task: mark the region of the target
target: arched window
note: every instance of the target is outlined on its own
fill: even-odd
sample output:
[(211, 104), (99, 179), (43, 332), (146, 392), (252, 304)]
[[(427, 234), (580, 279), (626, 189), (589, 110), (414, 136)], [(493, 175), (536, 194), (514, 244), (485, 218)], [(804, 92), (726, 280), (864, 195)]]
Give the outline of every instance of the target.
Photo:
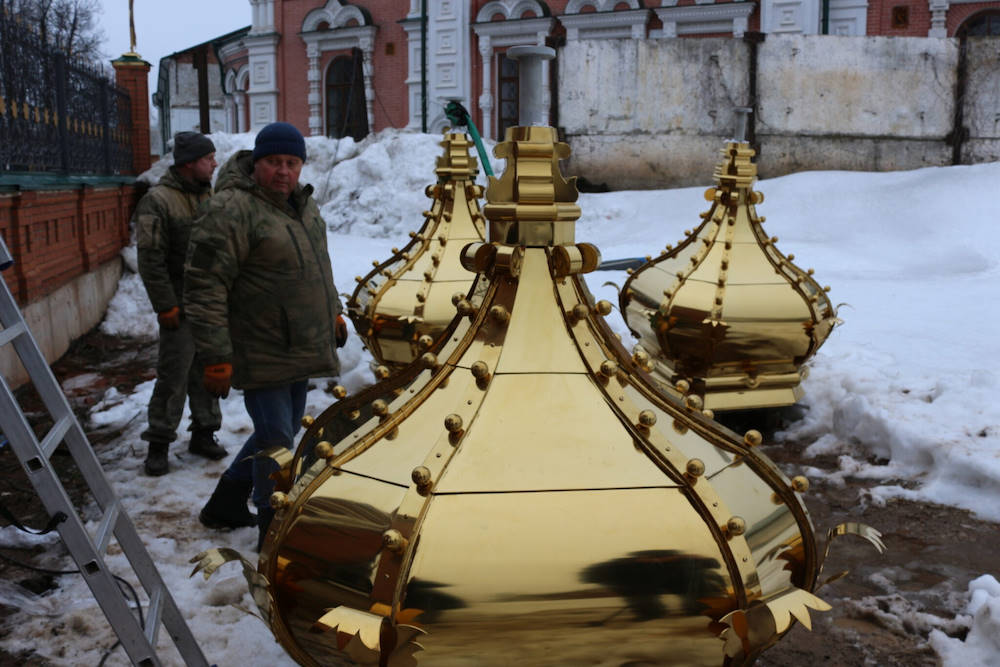
[(956, 31), (956, 37), (1000, 36), (1000, 10), (986, 10), (973, 15), (966, 20)]
[(351, 56), (339, 56), (331, 62), (326, 74), (326, 135), (333, 138), (341, 138), (347, 136), (359, 141), (369, 133), (365, 99), (363, 72), (362, 67), (363, 61), (361, 49), (354, 48)]

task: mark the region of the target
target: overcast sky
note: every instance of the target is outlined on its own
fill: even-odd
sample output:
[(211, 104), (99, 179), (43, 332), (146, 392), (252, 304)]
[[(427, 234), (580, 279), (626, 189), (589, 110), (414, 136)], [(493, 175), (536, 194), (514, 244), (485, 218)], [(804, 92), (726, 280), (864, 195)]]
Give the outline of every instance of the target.
[[(153, 66), (149, 76), (150, 95), (156, 90), (159, 60), (167, 55), (251, 24), (252, 18), (249, 0), (134, 0), (137, 52)], [(103, 49), (111, 61), (130, 49), (128, 0), (100, 0), (103, 8), (100, 24), (106, 36)]]

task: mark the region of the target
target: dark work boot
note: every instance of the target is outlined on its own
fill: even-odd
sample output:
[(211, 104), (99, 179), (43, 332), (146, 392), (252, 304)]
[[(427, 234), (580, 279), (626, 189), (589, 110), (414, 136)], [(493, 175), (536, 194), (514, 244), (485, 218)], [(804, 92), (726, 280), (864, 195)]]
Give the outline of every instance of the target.
[(217, 529), (229, 529), (254, 526), (258, 519), (247, 509), (247, 501), (252, 487), (250, 483), (234, 482), (222, 475), (209, 500), (200, 512), (199, 517), (200, 522), (207, 527)]
[(193, 454), (207, 458), (211, 460), (220, 460), (226, 457), (227, 451), (217, 443), (214, 432), (210, 430), (197, 430), (192, 432), (189, 447), (189, 451)]
[(144, 463), (144, 467), (145, 473), (149, 476), (160, 476), (164, 475), (169, 471), (168, 458), (169, 443), (153, 442), (148, 443), (147, 457)]
[(275, 510), (270, 507), (258, 507), (257, 522), (259, 530), (257, 549), (258, 554), (261, 551), (266, 535), (275, 514)]

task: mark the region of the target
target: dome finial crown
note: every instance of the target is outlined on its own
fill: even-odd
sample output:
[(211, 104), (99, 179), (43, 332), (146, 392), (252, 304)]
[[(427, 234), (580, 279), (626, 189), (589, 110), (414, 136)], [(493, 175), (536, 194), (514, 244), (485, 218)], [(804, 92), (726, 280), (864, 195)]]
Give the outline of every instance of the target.
[(496, 156), (507, 160), (507, 167), (500, 179), (491, 177), (486, 194), (488, 203), (484, 207), (484, 214), (490, 223), (489, 240), (497, 243), (530, 246), (572, 245), (575, 238), (575, 221), (581, 216), (581, 210), (575, 203), (578, 197), (575, 177), (564, 178), (558, 166), (559, 160), (567, 158), (570, 152), (568, 144), (558, 141), (555, 128), (535, 126), (507, 128), (504, 142), (498, 144), (494, 152)]

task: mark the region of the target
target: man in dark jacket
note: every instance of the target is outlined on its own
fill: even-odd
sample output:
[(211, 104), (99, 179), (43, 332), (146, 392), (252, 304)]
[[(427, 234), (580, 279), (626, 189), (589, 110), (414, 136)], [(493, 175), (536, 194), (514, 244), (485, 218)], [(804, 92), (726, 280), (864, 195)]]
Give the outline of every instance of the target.
[(222, 477), (199, 518), (208, 527), (227, 528), (246, 525), (251, 516), (245, 504), (251, 488), (262, 540), (274, 513), (269, 504), (274, 482), (268, 477), (277, 467), (270, 458), (247, 458), (278, 446), (291, 448), (304, 412), (309, 378), (339, 375), (337, 348), (346, 342), (347, 331), (329, 260), (326, 226), (311, 195), (313, 186), (297, 184), (306, 155), (304, 138), (292, 124), (277, 122), (264, 127), (256, 138), (254, 151), (240, 151), (224, 165), (217, 181), (217, 193), (211, 198), (191, 237), (185, 275), (185, 308), (191, 318), (198, 353), (205, 363), (204, 383), (210, 392), (224, 397), (232, 386), (243, 390), (246, 408), (255, 429)]
[(189, 452), (214, 460), (222, 459), (227, 452), (215, 442), (214, 432), (220, 428), (221, 418), (218, 399), (207, 392), (202, 383), (203, 369), (197, 360), (190, 325), (182, 309), (184, 264), (191, 227), (200, 203), (211, 195), (211, 178), (216, 166), (214, 145), (210, 139), (196, 132), (181, 132), (174, 137), (174, 165), (140, 201), (135, 212), (138, 253), (138, 269), (159, 323), (159, 344), (156, 381), (148, 409), (148, 428), (139, 436), (149, 443), (144, 467), (147, 475), (158, 476), (168, 472), (168, 450), (181, 419), (186, 397), (190, 401), (192, 434), (189, 445)]

